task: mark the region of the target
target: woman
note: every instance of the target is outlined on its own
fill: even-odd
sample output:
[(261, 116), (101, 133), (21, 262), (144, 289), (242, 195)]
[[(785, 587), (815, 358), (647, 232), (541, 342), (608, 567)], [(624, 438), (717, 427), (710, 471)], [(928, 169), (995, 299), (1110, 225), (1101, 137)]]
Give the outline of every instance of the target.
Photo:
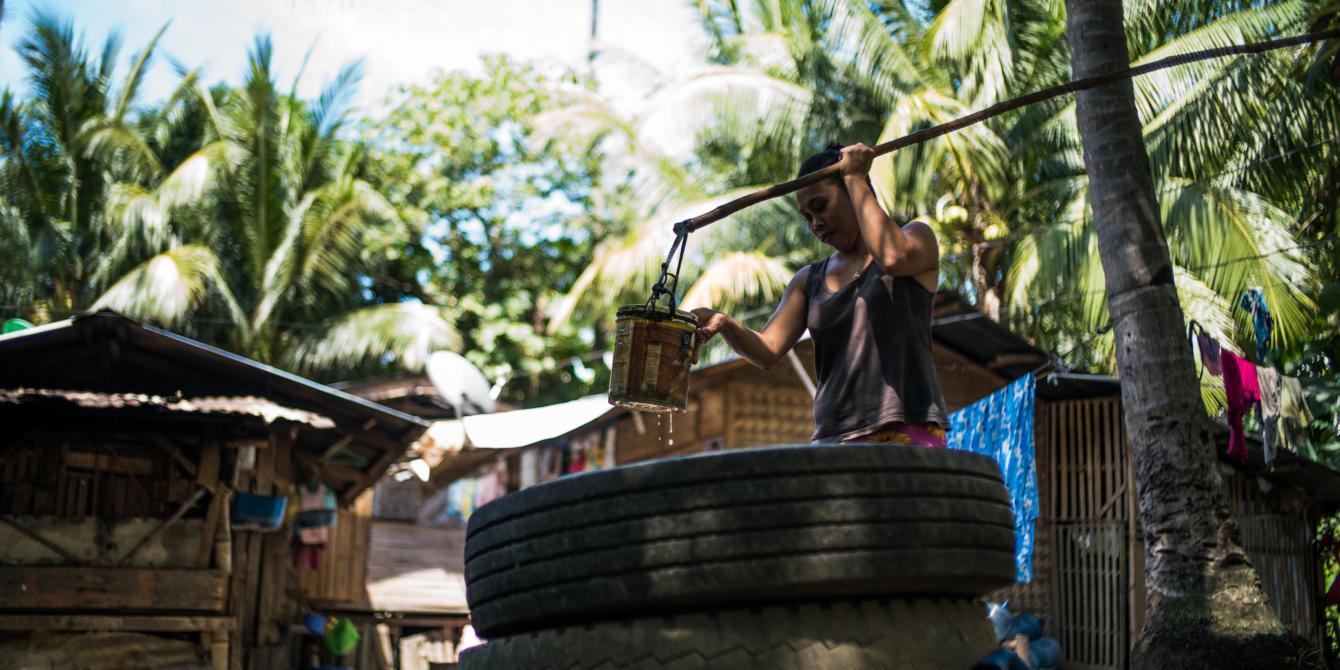
[(699, 322), (698, 337), (702, 343), (719, 333), (739, 355), (762, 368), (771, 368), (790, 350), (808, 327), (814, 343), (818, 385), (814, 404), (815, 442), (895, 442), (944, 447), (947, 413), (931, 355), (931, 310), (938, 279), (938, 245), (931, 228), (918, 220), (901, 227), (894, 224), (876, 200), (868, 174), (875, 153), (863, 143), (843, 148), (835, 145), (803, 162), (801, 175), (835, 164), (840, 165), (840, 175), (808, 187), (796, 193), (799, 209), (813, 235), (836, 251), (826, 258), (801, 269), (789, 283), (777, 309), (761, 332), (750, 329), (722, 313), (711, 309), (692, 310)]

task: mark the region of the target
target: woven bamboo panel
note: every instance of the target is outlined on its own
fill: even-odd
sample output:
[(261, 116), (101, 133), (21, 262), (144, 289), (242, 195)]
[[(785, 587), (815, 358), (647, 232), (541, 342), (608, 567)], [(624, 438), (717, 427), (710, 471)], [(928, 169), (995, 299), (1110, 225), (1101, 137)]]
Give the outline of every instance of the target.
[(1281, 622), (1299, 636), (1315, 639), (1317, 634), (1315, 603), (1315, 594), (1319, 592), (1314, 583), (1311, 556), (1311, 530), (1306, 522), (1300, 519), (1270, 514), (1238, 515), (1243, 545)]
[(1128, 480), (1130, 452), (1119, 401), (1116, 397), (1050, 403), (1045, 419), (1050, 441), (1053, 446), (1050, 455), (1052, 463), (1046, 475), (1051, 492), (1050, 518), (1058, 522), (1129, 518), (1134, 487)]
[(808, 443), (814, 431), (812, 399), (803, 388), (767, 385), (751, 382), (732, 381), (728, 386), (728, 406), (732, 442), (727, 448), (743, 448), (767, 445)]
[(1056, 568), (1054, 574), (1052, 614), (1048, 628), (1065, 650), (1068, 666), (1125, 669), (1129, 641), (1128, 554), (1127, 527), (1122, 521), (1094, 521), (1062, 524), (1055, 527)]
[(369, 489), (361, 494), (353, 504), (339, 510), (335, 527), (331, 531), (317, 571), (298, 571), (300, 587), (308, 598), (326, 602), (361, 603), (366, 599), (367, 560), (370, 524), (372, 515), (373, 490)]
[(1133, 535), (1134, 488), (1130, 481), (1130, 452), (1118, 398), (1112, 397), (1040, 404), (1036, 418), (1036, 455), (1039, 478), (1040, 515), (1037, 528), (1034, 564), (1037, 585), (1030, 590), (1015, 586), (1012, 596), (1029, 603), (1046, 600), (1050, 631), (1063, 643), (1069, 667), (1124, 669), (1132, 633), (1132, 588), (1142, 588), (1142, 579), (1132, 579), (1132, 555), (1142, 549)]

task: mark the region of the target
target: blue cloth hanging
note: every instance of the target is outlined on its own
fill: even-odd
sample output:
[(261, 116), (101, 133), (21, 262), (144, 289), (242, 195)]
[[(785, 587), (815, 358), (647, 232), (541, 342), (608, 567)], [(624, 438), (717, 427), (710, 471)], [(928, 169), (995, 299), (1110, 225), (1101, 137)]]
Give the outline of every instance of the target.
[(1261, 289), (1257, 287), (1253, 287), (1246, 290), (1240, 300), (1239, 306), (1251, 315), (1255, 339), (1255, 347), (1258, 364), (1265, 364), (1269, 341), (1274, 327), (1273, 318), (1270, 313), (1266, 299)]
[(1034, 439), (1034, 412), (1037, 382), (1031, 373), (971, 405), (962, 408), (950, 415), (949, 448), (986, 455), (998, 463), (1010, 495), (1015, 529), (1016, 583), (1030, 583), (1033, 577), (1032, 560), (1036, 520), (1039, 506)]

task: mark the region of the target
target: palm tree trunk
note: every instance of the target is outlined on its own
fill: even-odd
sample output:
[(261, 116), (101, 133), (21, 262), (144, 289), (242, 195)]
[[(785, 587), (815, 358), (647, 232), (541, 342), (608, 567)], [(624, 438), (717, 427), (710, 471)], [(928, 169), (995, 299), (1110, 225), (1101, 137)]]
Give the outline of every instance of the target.
[[(1114, 335), (1126, 425), (1131, 439), (1146, 560), (1147, 616), (1132, 656), (1131, 668), (1288, 668), (1293, 647), (1266, 600), (1258, 578), (1238, 541), (1239, 529), (1230, 512), (1189, 351), (1181, 329), (1184, 322), (1130, 81), (1124, 81), (1077, 94), (1077, 114)], [(1067, 34), (1075, 79), (1113, 71), (1128, 66), (1121, 0), (1067, 0)]]

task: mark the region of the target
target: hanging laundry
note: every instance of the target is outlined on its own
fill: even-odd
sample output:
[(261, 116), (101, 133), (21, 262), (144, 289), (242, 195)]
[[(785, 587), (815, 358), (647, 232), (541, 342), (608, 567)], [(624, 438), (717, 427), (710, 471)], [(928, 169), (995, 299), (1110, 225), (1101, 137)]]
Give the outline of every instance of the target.
[(570, 474), (582, 472), (586, 470), (586, 455), (584, 450), (578, 445), (570, 445), (566, 452), (568, 455), (568, 461), (566, 465), (565, 472)]
[(1010, 494), (1015, 530), (1016, 581), (1021, 583), (1031, 582), (1033, 577), (1032, 559), (1036, 521), (1039, 507), (1035, 458), (1033, 417), (1036, 393), (1036, 380), (1032, 374), (1028, 374), (989, 396), (950, 414), (949, 448), (986, 455), (994, 459), (999, 466)]
[(528, 488), (538, 483), (540, 475), (540, 450), (536, 448), (528, 448), (521, 451), (520, 460), (519, 487), (522, 489)]
[(1221, 346), (1218, 341), (1202, 329), (1198, 331), (1196, 338), (1202, 364), (1205, 370), (1215, 376), (1222, 376), (1222, 368), (1220, 360)]
[(1260, 399), (1260, 389), (1255, 366), (1226, 349), (1221, 352), (1221, 359), (1227, 403), (1227, 415), (1230, 432), (1230, 437), (1227, 454), (1239, 463), (1246, 463), (1247, 453), (1242, 422), (1242, 418)]
[(1255, 339), (1255, 346), (1258, 363), (1264, 364), (1268, 351), (1268, 345), (1274, 325), (1273, 319), (1269, 312), (1266, 299), (1260, 287), (1253, 287), (1246, 290), (1240, 300), (1239, 305), (1251, 315)]
[(1314, 419), (1309, 409), (1301, 384), (1297, 378), (1280, 375), (1280, 423), (1279, 430), (1281, 446), (1294, 452), (1307, 441), (1307, 428)]
[(474, 498), (475, 478), (463, 478), (455, 481), (448, 487), (447, 506), (447, 515), (467, 521), (473, 512), (474, 508)]
[(1260, 402), (1261, 414), (1262, 438), (1265, 464), (1273, 463), (1279, 443), (1280, 403), (1280, 376), (1274, 368), (1262, 366), (1257, 368), (1257, 377), (1261, 398)]
[(291, 544), (292, 555), (295, 568), (300, 571), (313, 571), (319, 569), (320, 561), (325, 546), (308, 545), (295, 538)]
[(543, 455), (541, 461), (541, 468), (540, 481), (543, 482), (556, 478), (562, 474), (563, 462), (563, 451), (561, 447), (552, 445), (543, 447)]
[(499, 464), (494, 464), (481, 475), (476, 481), (474, 505), (476, 509), (501, 497), (506, 494), (505, 483), (505, 471)]

